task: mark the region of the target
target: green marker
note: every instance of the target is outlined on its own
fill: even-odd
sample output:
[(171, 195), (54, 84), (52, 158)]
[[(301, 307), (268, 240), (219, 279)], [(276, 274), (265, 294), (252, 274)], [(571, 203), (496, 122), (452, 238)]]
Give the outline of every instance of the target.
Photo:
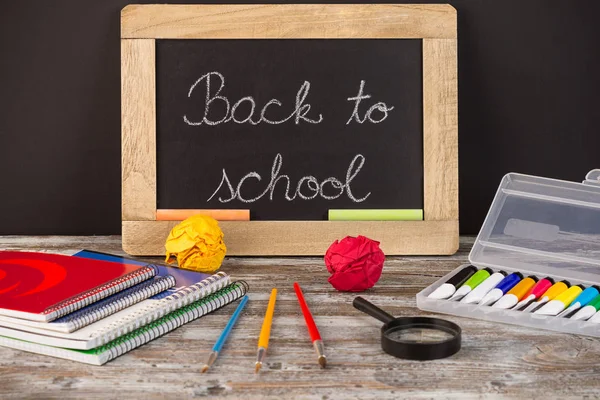
[(484, 281), (489, 278), (492, 272), (489, 268), (485, 268), (476, 272), (473, 276), (462, 285), (449, 300), (452, 301), (458, 301), (462, 299), (466, 295)]
[(570, 318), (576, 320), (587, 320), (593, 316), (600, 308), (600, 295), (598, 295), (589, 303)]

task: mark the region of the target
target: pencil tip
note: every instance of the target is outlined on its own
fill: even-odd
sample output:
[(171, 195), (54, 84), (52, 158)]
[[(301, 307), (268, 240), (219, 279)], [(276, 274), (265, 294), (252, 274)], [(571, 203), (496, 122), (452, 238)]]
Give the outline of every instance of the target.
[(325, 368), (327, 363), (326, 358), (323, 354), (322, 356), (319, 356), (318, 361), (319, 364), (321, 368)]
[(262, 365), (262, 363), (257, 362), (255, 366), (255, 373), (258, 373)]
[(204, 365), (201, 371), (201, 373), (203, 373), (208, 372), (206, 371), (210, 368), (209, 367), (208, 365)]

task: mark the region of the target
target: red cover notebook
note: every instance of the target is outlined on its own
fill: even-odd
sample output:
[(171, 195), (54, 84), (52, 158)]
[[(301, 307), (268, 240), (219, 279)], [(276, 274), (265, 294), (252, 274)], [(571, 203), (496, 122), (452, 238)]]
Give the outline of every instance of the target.
[(143, 266), (60, 255), (43, 253), (0, 251), (0, 315), (4, 315), (36, 321), (51, 321), (150, 278), (156, 275), (156, 269), (151, 266)]

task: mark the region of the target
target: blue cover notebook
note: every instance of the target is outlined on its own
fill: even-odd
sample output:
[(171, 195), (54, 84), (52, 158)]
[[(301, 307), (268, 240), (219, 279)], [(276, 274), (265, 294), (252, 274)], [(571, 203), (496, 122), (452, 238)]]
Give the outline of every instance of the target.
[[(175, 280), (175, 285), (168, 290), (152, 297), (154, 299), (166, 297), (183, 288), (192, 285), (209, 277), (209, 274), (156, 264), (152, 265), (159, 270), (158, 271), (157, 276), (166, 276), (171, 275)], [(139, 260), (88, 250), (83, 250), (76, 253), (72, 256), (113, 262), (122, 262), (126, 261), (128, 264), (139, 265), (148, 265), (148, 263)]]

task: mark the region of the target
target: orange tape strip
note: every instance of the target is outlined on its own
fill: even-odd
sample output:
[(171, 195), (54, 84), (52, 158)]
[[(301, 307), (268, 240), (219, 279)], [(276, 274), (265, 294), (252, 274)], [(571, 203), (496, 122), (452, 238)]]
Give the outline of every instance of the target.
[(194, 209), (160, 209), (156, 211), (156, 221), (181, 221), (191, 216), (201, 214), (210, 216), (219, 221), (250, 221), (250, 210), (238, 210), (234, 209), (228, 210)]

